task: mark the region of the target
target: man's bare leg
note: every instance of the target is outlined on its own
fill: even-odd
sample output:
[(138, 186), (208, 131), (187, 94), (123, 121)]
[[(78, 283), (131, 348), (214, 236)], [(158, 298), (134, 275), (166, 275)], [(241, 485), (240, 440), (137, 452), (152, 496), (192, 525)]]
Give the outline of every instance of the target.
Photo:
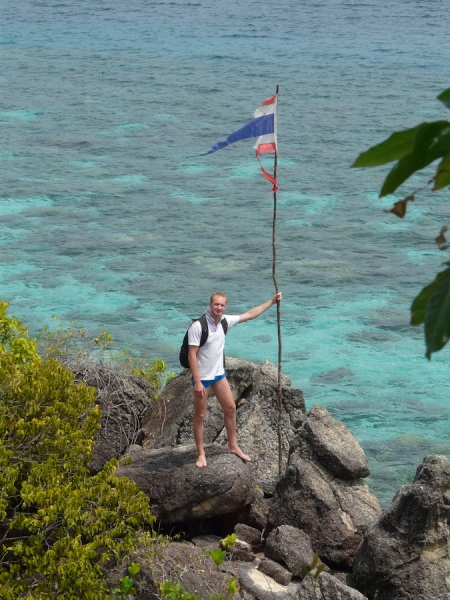
[(197, 394), (194, 389), (194, 407), (193, 430), (194, 438), (197, 449), (198, 457), (196, 463), (196, 467), (203, 468), (207, 466), (203, 443), (204, 419), (206, 415), (208, 393), (210, 389), (205, 389), (203, 395)]
[(251, 461), (251, 458), (242, 451), (237, 444), (236, 433), (236, 408), (229, 383), (225, 377), (211, 386), (224, 412), (224, 423), (227, 431), (228, 441), (228, 453), (236, 454), (238, 457), (247, 462)]

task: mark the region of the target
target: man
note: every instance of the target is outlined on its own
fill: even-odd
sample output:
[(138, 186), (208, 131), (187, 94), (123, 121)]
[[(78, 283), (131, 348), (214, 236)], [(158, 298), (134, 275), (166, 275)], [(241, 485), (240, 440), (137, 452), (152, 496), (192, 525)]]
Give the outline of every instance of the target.
[[(193, 430), (198, 456), (196, 467), (203, 468), (207, 466), (203, 443), (204, 420), (206, 415), (208, 394), (210, 386), (224, 411), (224, 423), (227, 431), (228, 441), (228, 452), (233, 453), (243, 460), (248, 462), (252, 459), (242, 451), (237, 444), (236, 435), (236, 408), (230, 387), (225, 374), (223, 357), (225, 340), (225, 333), (221, 323), (227, 304), (227, 297), (221, 292), (216, 292), (211, 296), (209, 309), (206, 313), (209, 333), (206, 343), (200, 348), (201, 330), (201, 325), (199, 321), (194, 322), (189, 330), (188, 337), (189, 351), (188, 349), (189, 362), (193, 380), (194, 406)], [(282, 299), (282, 295), (279, 291), (268, 301), (240, 315), (225, 315), (229, 330), (233, 326), (256, 318)]]

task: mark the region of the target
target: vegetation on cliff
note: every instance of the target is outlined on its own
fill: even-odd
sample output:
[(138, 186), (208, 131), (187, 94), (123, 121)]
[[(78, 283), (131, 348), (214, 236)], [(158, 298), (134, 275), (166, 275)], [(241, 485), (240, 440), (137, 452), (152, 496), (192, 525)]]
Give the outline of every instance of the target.
[[(53, 356), (40, 356), (36, 344), (20, 321), (7, 315), (8, 303), (0, 301), (0, 595), (4, 600), (31, 599), (66, 599), (105, 600), (111, 598), (103, 568), (108, 561), (116, 561), (136, 547), (138, 532), (150, 528), (153, 521), (148, 498), (129, 479), (116, 477), (117, 460), (110, 460), (96, 476), (91, 476), (87, 466), (92, 457), (93, 439), (99, 428), (101, 413), (95, 402), (95, 390), (81, 383), (75, 384), (73, 373)], [(155, 370), (161, 372), (161, 365)]]

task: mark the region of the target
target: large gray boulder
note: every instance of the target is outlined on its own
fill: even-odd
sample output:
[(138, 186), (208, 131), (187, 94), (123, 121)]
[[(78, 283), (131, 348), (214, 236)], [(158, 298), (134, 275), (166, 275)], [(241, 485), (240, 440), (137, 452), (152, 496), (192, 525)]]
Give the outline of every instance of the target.
[(236, 533), (238, 539), (248, 543), (252, 551), (252, 552), (260, 550), (263, 545), (262, 532), (257, 529), (242, 523), (238, 523), (234, 528), (234, 532)]
[(346, 585), (333, 576), (326, 572), (322, 572), (316, 579), (312, 574), (304, 578), (296, 596), (297, 600), (367, 600), (367, 597), (362, 594), (358, 591)]
[[(368, 487), (362, 479), (357, 478), (365, 461), (361, 457), (362, 449), (358, 448), (354, 466), (350, 458), (345, 461), (345, 469), (346, 479), (337, 479), (336, 474), (337, 466), (344, 463), (342, 448), (346, 446), (360, 446), (343, 424), (335, 421), (323, 407), (314, 407), (308, 414), (291, 445), (291, 452), (287, 469), (277, 484), (268, 519), (270, 528), (286, 525), (290, 525), (306, 532), (311, 538), (313, 550), (327, 563), (347, 568), (352, 565), (354, 554), (368, 528), (377, 520), (381, 513), (381, 508), (377, 499), (369, 491)], [(318, 417), (327, 421), (327, 428), (332, 429), (334, 420), (336, 429), (344, 439), (343, 445), (337, 444), (337, 450), (333, 455), (333, 446), (325, 440), (317, 442), (319, 438), (325, 436), (317, 425)], [(316, 431), (313, 441), (311, 431)], [(326, 445), (326, 454), (321, 450)], [(348, 444), (344, 440), (352, 440)], [(308, 427), (310, 420), (313, 424)], [(353, 472), (353, 479), (349, 478)]]
[[(277, 431), (279, 419), (277, 399), (278, 374), (275, 366), (266, 361), (259, 365), (227, 357), (227, 375), (236, 405), (237, 431), (238, 443), (245, 452), (253, 458), (250, 467), (255, 481), (264, 491), (273, 491), (279, 475), (279, 448)], [(186, 370), (181, 374), (170, 381), (157, 401), (144, 417), (142, 424), (147, 433), (143, 443), (145, 449), (194, 444), (192, 428), (193, 403), (190, 371)], [(305, 411), (303, 395), (301, 391), (292, 387), (289, 379), (282, 375), (282, 465), (286, 465), (290, 441), (296, 427)], [(227, 442), (222, 410), (211, 390), (208, 402), (208, 410), (204, 426), (204, 440), (206, 444), (215, 443), (226, 446)]]
[(309, 565), (313, 562), (314, 552), (311, 543), (311, 539), (309, 535), (302, 531), (294, 527), (287, 525), (282, 525), (271, 532), (267, 539), (264, 553), (266, 557), (279, 563), (284, 564), (293, 575), (302, 578), (306, 575), (301, 564)]
[(151, 390), (145, 381), (122, 370), (119, 366), (80, 360), (82, 361), (71, 361), (67, 365), (75, 375), (75, 381), (84, 383), (97, 389), (96, 401), (102, 413), (101, 427), (95, 438), (93, 457), (89, 465), (90, 469), (94, 472), (99, 472), (110, 458), (118, 458), (132, 445), (141, 443), (145, 434), (141, 427), (140, 418), (151, 404)]
[(318, 462), (325, 466), (330, 473), (342, 479), (349, 480), (364, 478), (370, 475), (367, 457), (359, 443), (342, 422), (335, 420), (327, 410), (322, 405), (316, 405), (308, 412), (308, 417), (305, 421), (303, 435), (308, 442)]
[(134, 481), (140, 489), (150, 497), (153, 514), (163, 523), (176, 523), (203, 519), (234, 512), (243, 507), (252, 503), (255, 491), (251, 472), (247, 464), (234, 455), (225, 453), (222, 446), (215, 444), (206, 447), (209, 462), (207, 468), (200, 469), (195, 466), (196, 456), (195, 448), (191, 445), (132, 453), (129, 458), (129, 464), (122, 464), (115, 473), (119, 476), (124, 476)]
[(263, 558), (258, 566), (258, 570), (275, 580), (278, 583), (285, 586), (289, 584), (292, 579), (293, 575), (290, 571), (277, 562), (267, 558)]
[(377, 600), (442, 599), (450, 598), (450, 461), (447, 457), (439, 455), (428, 455), (418, 468), (412, 485), (405, 486), (399, 490), (392, 503), (384, 512), (380, 519), (370, 528), (356, 554), (353, 567), (353, 575), (358, 588), (371, 598), (376, 594)]

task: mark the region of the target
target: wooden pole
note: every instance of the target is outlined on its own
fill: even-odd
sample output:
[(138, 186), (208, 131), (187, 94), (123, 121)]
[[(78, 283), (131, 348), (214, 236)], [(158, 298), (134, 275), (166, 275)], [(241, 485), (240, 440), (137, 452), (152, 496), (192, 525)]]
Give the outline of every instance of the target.
[[(282, 403), (281, 380), (282, 350), (281, 321), (280, 300), (277, 303), (277, 322), (278, 344), (278, 382), (277, 395), (278, 417), (278, 442), (279, 450), (278, 455), (279, 469), (279, 473), (281, 476), (283, 470), (282, 443)], [(277, 208), (277, 194), (275, 190), (273, 193), (274, 199), (273, 224), (272, 237), (273, 260), (272, 271), (273, 280), (276, 292), (277, 294), (279, 290), (276, 275), (276, 260), (277, 256), (276, 251), (276, 230)], [(277, 175), (278, 153), (276, 150), (274, 160), (274, 178), (276, 179)], [(278, 105), (278, 99), (279, 85), (276, 86), (277, 103)]]

